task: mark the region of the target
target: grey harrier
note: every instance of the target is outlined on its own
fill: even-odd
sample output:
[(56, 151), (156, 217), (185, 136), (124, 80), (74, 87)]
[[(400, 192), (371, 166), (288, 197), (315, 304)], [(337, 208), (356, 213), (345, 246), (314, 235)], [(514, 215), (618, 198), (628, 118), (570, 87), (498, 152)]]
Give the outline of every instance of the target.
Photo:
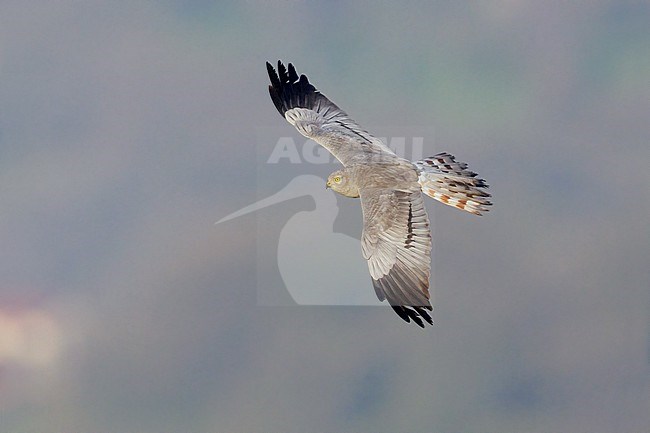
[(424, 321), (434, 324), (429, 312), (433, 310), (429, 300), (430, 256), (432, 245), (428, 219), (421, 192), (443, 203), (477, 215), (488, 210), (490, 194), (484, 190), (489, 186), (474, 173), (467, 169), (467, 164), (455, 161), (454, 156), (444, 152), (414, 163), (399, 157), (382, 142), (365, 131), (342, 110), (317, 90), (303, 74), (299, 76), (290, 62), (287, 69), (279, 60), (277, 73), (271, 64), (266, 64), (271, 83), (269, 90), (272, 101), (280, 114), (302, 134), (323, 146), (341, 162), (344, 168), (331, 174), (327, 181), (327, 187), (347, 197), (360, 198), (363, 215), (363, 230), (361, 244), (363, 256), (367, 261), (376, 295), (382, 301), (387, 300), (395, 312), (406, 322), (412, 321), (424, 328)]

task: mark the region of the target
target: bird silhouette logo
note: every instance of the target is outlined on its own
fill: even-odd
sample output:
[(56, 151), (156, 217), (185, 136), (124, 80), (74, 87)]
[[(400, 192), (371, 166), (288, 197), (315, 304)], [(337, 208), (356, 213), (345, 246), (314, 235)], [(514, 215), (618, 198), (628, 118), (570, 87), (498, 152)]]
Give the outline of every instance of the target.
[[(308, 196), (313, 199), (315, 206), (314, 210), (298, 212), (289, 218), (281, 229), (277, 250), (277, 263), (280, 274), (287, 291), (295, 302), (300, 305), (382, 305), (372, 289), (368, 278), (365, 261), (360, 254), (359, 240), (346, 234), (334, 232), (334, 224), (339, 212), (337, 199), (332, 191), (325, 188), (326, 180), (314, 175), (300, 175), (290, 180), (286, 186), (276, 193), (226, 216), (215, 224), (220, 224), (296, 198)], [(314, 250), (313, 254), (306, 254), (307, 249)]]

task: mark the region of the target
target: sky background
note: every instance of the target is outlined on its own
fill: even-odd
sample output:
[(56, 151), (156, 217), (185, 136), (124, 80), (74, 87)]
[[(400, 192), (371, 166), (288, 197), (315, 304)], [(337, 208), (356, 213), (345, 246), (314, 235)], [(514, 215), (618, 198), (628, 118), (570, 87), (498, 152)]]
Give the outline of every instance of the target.
[[(555, 2), (508, 0), (485, 2), (244, 2), (176, 1), (82, 2), (37, 0), (0, 2), (0, 430), (7, 433), (368, 432), (600, 433), (648, 431), (650, 392), (650, 228), (650, 30), (650, 5), (643, 2), (595, 1)], [(288, 60), (362, 125), (385, 135), (427, 130), (426, 151), (451, 151), (489, 181), (496, 205), (480, 219), (428, 201), (434, 232), (435, 327), (424, 330), (404, 323), (387, 307), (266, 306), (258, 296), (281, 281), (272, 240), (292, 215), (315, 208), (309, 197), (300, 197), (217, 226), (213, 222), (284, 187), (292, 179), (283, 168), (266, 166), (260, 179), (260, 162), (281, 136), (301, 138), (279, 115), (268, 97), (265, 61)], [(360, 217), (358, 202), (340, 199), (335, 231), (359, 237)], [(317, 263), (348, 255), (306, 244), (301, 255)], [(301, 163), (300, 171), (324, 176), (338, 167)]]

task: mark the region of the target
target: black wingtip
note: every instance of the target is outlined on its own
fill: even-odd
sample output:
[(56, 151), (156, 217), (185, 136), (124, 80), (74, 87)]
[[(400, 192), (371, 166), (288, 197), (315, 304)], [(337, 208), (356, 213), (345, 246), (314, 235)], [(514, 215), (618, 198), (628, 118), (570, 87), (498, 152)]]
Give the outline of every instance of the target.
[(267, 71), (271, 82), (271, 87), (280, 87), (280, 81), (275, 69), (273, 67), (269, 62), (266, 62)]
[(397, 313), (399, 317), (409, 324), (412, 321), (421, 328), (425, 328), (425, 323), (421, 320), (424, 319), (428, 324), (433, 325), (433, 321), (431, 317), (425, 310), (433, 311), (430, 306), (416, 307), (391, 306), (393, 310)]
[(433, 325), (434, 324), (433, 320), (427, 311), (427, 310), (432, 311), (432, 307), (413, 307), (417, 312), (429, 325)]
[(292, 63), (288, 63), (287, 67), (278, 59), (277, 66), (277, 70), (268, 62), (266, 62), (267, 70), (271, 84), (269, 87), (269, 94), (276, 108), (283, 117), (286, 111), (296, 107), (305, 108), (311, 108), (319, 92), (311, 85), (305, 75), (298, 75)]
[(292, 63), (289, 63), (288, 66), (288, 74), (289, 80), (290, 82), (294, 82), (298, 81), (298, 76)]

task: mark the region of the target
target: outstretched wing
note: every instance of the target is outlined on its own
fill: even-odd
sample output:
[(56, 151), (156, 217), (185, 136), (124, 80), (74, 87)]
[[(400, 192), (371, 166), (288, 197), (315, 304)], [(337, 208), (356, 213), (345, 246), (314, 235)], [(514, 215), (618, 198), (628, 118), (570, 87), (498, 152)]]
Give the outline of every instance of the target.
[(315, 141), (326, 148), (345, 166), (353, 162), (360, 162), (367, 161), (370, 157), (396, 158), (395, 154), (387, 146), (364, 130), (343, 111), (322, 94), (310, 83), (305, 75), (298, 75), (290, 62), (287, 68), (278, 60), (278, 72), (267, 62), (267, 69), (271, 83), (269, 90), (272, 101), (281, 115), (303, 135)]
[(432, 310), (429, 298), (430, 256), (432, 245), (428, 219), (422, 196), (419, 191), (403, 191), (391, 189), (368, 188), (359, 190), (363, 213), (364, 227), (361, 241), (363, 256), (367, 260), (374, 288), (380, 301), (387, 300), (397, 314), (407, 322), (413, 321), (420, 326), (424, 327), (423, 319), (429, 323), (434, 324), (428, 312)]

